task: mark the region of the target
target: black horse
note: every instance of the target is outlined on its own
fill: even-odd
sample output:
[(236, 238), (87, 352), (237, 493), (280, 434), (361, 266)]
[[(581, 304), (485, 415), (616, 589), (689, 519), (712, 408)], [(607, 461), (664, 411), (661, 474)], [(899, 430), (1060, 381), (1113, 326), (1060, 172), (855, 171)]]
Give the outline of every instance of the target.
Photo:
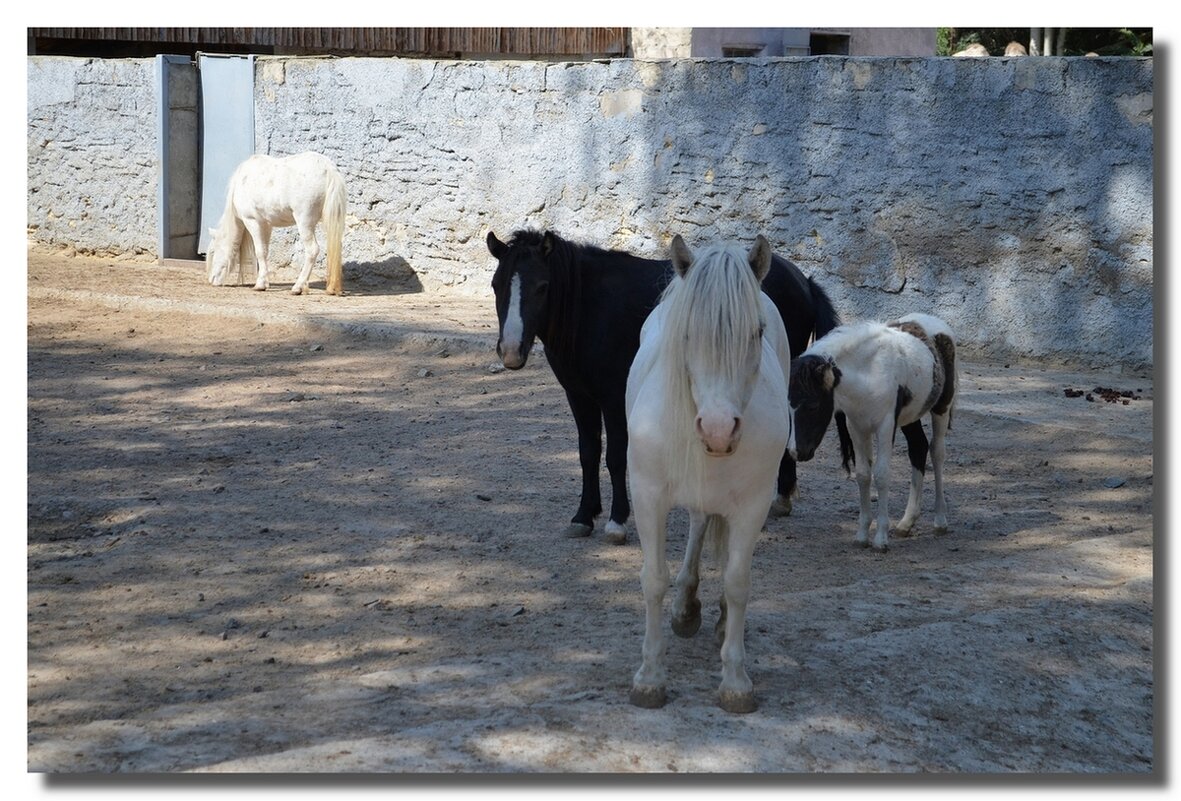
[[(498, 263), (492, 282), (499, 321), (497, 352), (506, 368), (519, 369), (525, 364), (535, 339), (541, 340), (553, 372), (566, 393), (577, 426), (583, 483), (580, 503), (565, 536), (589, 536), (602, 509), (599, 480), (603, 427), (607, 438), (606, 464), (612, 483), (612, 508), (605, 536), (616, 545), (626, 541), (626, 522), (630, 512), (626, 481), (627, 433), (624, 400), (628, 372), (639, 345), (639, 331), (672, 276), (672, 263), (570, 242), (550, 231), (517, 230), (505, 244), (490, 231), (486, 244)], [(776, 255), (762, 287), (779, 310), (787, 331), (793, 358), (804, 351), (811, 335), (818, 339), (839, 324), (838, 316), (824, 291), (789, 261)], [(795, 463), (786, 452), (779, 468), (777, 512), (790, 512), (790, 499), (796, 484)]]

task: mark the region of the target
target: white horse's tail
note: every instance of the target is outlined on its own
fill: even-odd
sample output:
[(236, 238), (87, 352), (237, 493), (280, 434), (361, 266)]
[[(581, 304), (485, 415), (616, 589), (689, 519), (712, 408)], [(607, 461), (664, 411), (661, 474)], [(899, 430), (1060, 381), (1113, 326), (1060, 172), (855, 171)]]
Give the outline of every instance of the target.
[(704, 540), (709, 548), (716, 564), (724, 565), (726, 561), (726, 551), (728, 547), (729, 533), (729, 527), (726, 518), (715, 514), (711, 514), (707, 516), (704, 534)]
[(327, 243), (327, 264), (326, 293), (334, 295), (343, 294), (343, 278), (342, 245), (347, 199), (344, 181), (339, 171), (333, 169), (328, 173), (323, 214)]

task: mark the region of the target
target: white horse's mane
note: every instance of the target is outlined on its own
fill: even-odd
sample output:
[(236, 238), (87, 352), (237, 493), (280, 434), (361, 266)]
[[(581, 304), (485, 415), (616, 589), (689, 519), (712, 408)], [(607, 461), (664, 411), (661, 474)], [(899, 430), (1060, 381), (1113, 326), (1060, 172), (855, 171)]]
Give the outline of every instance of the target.
[(763, 324), (760, 284), (749, 262), (747, 252), (737, 245), (715, 244), (700, 249), (684, 277), (674, 277), (662, 295), (661, 302), (666, 308), (662, 325), (659, 356), (667, 393), (669, 427), (676, 439), (673, 443), (674, 465), (680, 472), (672, 481), (697, 486), (703, 478), (704, 452), (695, 433), (695, 422), (698, 411), (693, 398), (687, 365), (691, 359), (735, 384), (745, 379), (739, 373), (740, 366), (749, 363), (749, 349), (762, 349), (761, 339), (750, 335)]

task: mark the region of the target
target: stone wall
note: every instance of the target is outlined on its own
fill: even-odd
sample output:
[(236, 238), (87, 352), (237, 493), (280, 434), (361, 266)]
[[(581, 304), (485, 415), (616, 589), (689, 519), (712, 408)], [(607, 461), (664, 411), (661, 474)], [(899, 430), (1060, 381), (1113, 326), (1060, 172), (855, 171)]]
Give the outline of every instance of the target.
[[(985, 59), (833, 58), (552, 63), (262, 57), (256, 65), (256, 150), (278, 154), (317, 149), (336, 159), (349, 185), (350, 209), (345, 249), (350, 271), (410, 269), (426, 289), (445, 286), (486, 295), (493, 262), (483, 243), (489, 229), (504, 238), (516, 227), (548, 227), (573, 239), (659, 257), (677, 232), (696, 245), (716, 237), (749, 241), (759, 232), (827, 289), (846, 318), (887, 317), (918, 309), (943, 315), (971, 349), (997, 356), (1140, 368), (1153, 362), (1153, 73), (1151, 59)], [(40, 165), (47, 148), (34, 142), (33, 66), (30, 70), (30, 186), (42, 194), (61, 182), (59, 164)], [(30, 198), (30, 222), (38, 238), (64, 233)], [(127, 172), (149, 180), (138, 148), (127, 152)], [(107, 224), (86, 239), (126, 247)], [(276, 236), (275, 258), (288, 260), (296, 238)], [(124, 80), (109, 93), (139, 97), (136, 83)], [(111, 144), (100, 137), (94, 144), (105, 164)], [(79, 97), (107, 96), (88, 84)]]
[(101, 255), (130, 256), (152, 254), (158, 249), (158, 92), (154, 59), (109, 60), (62, 57), (33, 57), (28, 59), (28, 223), (31, 239)]

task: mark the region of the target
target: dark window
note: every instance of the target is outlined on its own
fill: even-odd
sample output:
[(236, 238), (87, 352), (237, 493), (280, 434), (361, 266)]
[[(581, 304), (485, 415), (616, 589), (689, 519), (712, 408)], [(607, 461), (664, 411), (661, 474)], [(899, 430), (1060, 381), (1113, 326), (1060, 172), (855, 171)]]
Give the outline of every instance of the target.
[(765, 49), (765, 45), (732, 45), (732, 46), (722, 46), (722, 56), (729, 58), (756, 57), (762, 54)]
[(811, 55), (848, 55), (850, 36), (846, 34), (829, 34), (811, 33), (810, 38), (810, 49)]

